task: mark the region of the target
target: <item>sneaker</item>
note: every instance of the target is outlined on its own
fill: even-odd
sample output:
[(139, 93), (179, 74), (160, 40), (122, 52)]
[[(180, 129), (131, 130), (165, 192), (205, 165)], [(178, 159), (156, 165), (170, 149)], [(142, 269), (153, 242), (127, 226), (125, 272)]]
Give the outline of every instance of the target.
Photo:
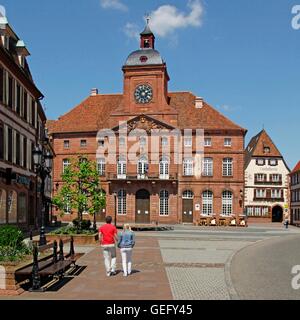
[(110, 277), (111, 276), (111, 272), (109, 272), (105, 274), (108, 276), (106, 277)]
[(116, 276), (118, 274), (114, 271), (113, 270), (110, 274), (112, 275), (110, 276)]

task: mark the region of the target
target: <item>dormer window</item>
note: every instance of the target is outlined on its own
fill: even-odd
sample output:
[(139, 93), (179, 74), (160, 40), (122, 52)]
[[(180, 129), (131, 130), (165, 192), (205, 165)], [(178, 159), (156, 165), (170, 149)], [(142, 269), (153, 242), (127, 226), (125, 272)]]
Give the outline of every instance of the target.
[(266, 146), (264, 148), (264, 152), (265, 154), (269, 154), (270, 152), (270, 147)]
[(24, 68), (25, 66), (25, 57), (23, 56), (19, 56), (19, 62), (21, 67)]
[(4, 38), (4, 46), (8, 51), (9, 49), (10, 37), (7, 35), (5, 35)]

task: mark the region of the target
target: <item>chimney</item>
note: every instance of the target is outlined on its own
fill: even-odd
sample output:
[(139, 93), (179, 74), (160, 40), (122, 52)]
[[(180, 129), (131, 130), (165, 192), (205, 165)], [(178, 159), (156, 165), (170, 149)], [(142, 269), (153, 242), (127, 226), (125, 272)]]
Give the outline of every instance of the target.
[(91, 91), (91, 96), (95, 96), (98, 95), (98, 89), (96, 88), (92, 88)]
[(204, 104), (203, 100), (204, 99), (200, 97), (196, 97), (195, 101), (195, 105), (196, 109), (202, 109)]

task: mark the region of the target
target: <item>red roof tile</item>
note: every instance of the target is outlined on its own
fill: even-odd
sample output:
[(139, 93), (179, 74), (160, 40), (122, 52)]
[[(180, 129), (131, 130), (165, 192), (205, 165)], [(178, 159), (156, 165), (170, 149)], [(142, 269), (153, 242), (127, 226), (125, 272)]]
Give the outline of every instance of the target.
[[(123, 95), (119, 94), (114, 95), (102, 95), (90, 96), (76, 107), (61, 117), (56, 121), (48, 121), (47, 126), (50, 133), (91, 132), (97, 131), (102, 128), (107, 128), (110, 114), (122, 108), (123, 99)], [(179, 128), (196, 128), (208, 130), (216, 129), (217, 130), (242, 130), (245, 134), (247, 130), (237, 125), (223, 115), (204, 101), (202, 109), (196, 109), (195, 104), (196, 96), (188, 92), (169, 93), (170, 101), (170, 107), (176, 110), (178, 113)]]
[(300, 160), (292, 171), (291, 174), (295, 173), (300, 171)]

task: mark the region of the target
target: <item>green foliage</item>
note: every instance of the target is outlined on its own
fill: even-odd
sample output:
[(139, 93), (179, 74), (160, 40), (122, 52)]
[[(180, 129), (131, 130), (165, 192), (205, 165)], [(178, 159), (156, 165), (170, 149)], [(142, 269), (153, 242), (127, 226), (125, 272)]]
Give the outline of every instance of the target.
[[(77, 160), (73, 160), (70, 166), (66, 167), (61, 177), (63, 183), (61, 188), (57, 194), (53, 199), (53, 204), (60, 210), (61, 216), (65, 213), (67, 208), (73, 209), (78, 211), (78, 217), (79, 221), (82, 221), (82, 214), (84, 211), (88, 212), (92, 216), (98, 213), (100, 209), (105, 207), (105, 194), (101, 192), (101, 190), (96, 161), (91, 161), (84, 158), (78, 158)], [(80, 229), (80, 223), (76, 226)]]
[(90, 235), (94, 234), (94, 231), (90, 229), (82, 230), (78, 229), (77, 227), (71, 226), (66, 226), (68, 227), (63, 227), (58, 229), (51, 233), (51, 234), (56, 235), (74, 235), (78, 234), (85, 235)]
[(81, 221), (77, 218), (72, 221), (74, 227), (80, 230), (89, 230), (91, 226), (91, 221), (89, 220), (83, 220)]
[(1, 227), (0, 228), (0, 247), (14, 247), (18, 248), (22, 246), (22, 242), (24, 239), (24, 237), (22, 231), (18, 228), (14, 226), (6, 225)]
[(31, 248), (27, 247), (23, 242), (24, 238), (23, 232), (19, 228), (12, 226), (7, 225), (7, 226), (0, 227), (0, 262), (13, 262), (22, 260), (26, 255), (31, 254)]

